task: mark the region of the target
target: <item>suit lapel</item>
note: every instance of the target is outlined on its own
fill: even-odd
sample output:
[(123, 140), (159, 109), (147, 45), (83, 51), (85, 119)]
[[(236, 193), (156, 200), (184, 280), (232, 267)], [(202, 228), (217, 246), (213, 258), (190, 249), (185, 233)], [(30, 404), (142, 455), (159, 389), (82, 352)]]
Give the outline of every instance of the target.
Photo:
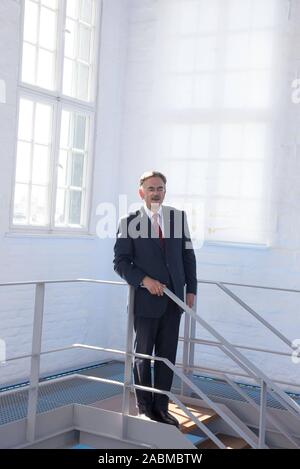
[(141, 222), (141, 226), (142, 224), (144, 235), (146, 231), (146, 234), (151, 241), (158, 247), (160, 252), (162, 253), (162, 250), (159, 237), (157, 235), (154, 231), (152, 225), (151, 221), (144, 209), (145, 208), (141, 207), (140, 212)]
[(164, 229), (164, 234), (165, 250), (166, 256), (167, 258), (170, 251), (174, 229), (173, 227), (174, 223), (173, 216), (173, 212), (168, 206), (164, 206), (162, 207), (163, 211)]

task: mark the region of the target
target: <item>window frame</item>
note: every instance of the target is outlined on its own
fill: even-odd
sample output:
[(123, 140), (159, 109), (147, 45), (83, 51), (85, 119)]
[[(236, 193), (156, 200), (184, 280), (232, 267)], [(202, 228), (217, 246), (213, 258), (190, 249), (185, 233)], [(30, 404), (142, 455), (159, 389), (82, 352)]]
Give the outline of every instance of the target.
[[(91, 214), (93, 183), (93, 172), (95, 161), (95, 152), (98, 92), (99, 88), (98, 83), (100, 64), (100, 47), (101, 25), (103, 2), (98, 0), (95, 3), (95, 35), (93, 43), (94, 63), (91, 84), (91, 92), (90, 101), (84, 101), (63, 94), (63, 79), (64, 41), (66, 18), (66, 0), (59, 0), (57, 27), (57, 49), (55, 83), (55, 90), (51, 90), (27, 83), (22, 81), (23, 43), (25, 11), (25, 0), (21, 0), (21, 10), (20, 47), (18, 77), (14, 157), (9, 223), (9, 232), (13, 234), (69, 235), (73, 236), (80, 235), (95, 235), (91, 231)], [(49, 189), (48, 193), (49, 209), (49, 223), (46, 225), (14, 224), (14, 206), (16, 179), (19, 116), (20, 102), (22, 98), (31, 100), (35, 102), (45, 102), (53, 106), (51, 151), (49, 157)], [(55, 226), (55, 217), (57, 186), (57, 167), (59, 163), (60, 129), (62, 110), (85, 113), (89, 119), (89, 123), (87, 136), (88, 140), (85, 179), (85, 192), (84, 203), (81, 210), (83, 218), (81, 227), (71, 226)]]
[[(275, 132), (272, 128), (276, 119), (274, 116), (274, 109), (268, 107), (259, 109), (255, 108), (243, 109), (236, 108), (230, 109), (227, 116), (225, 107), (209, 109), (190, 109), (173, 107), (173, 109), (164, 109), (162, 115), (162, 124), (167, 126), (184, 123), (188, 126), (195, 124), (204, 124), (217, 127), (218, 142), (220, 139), (220, 131), (221, 125), (227, 122), (232, 123), (265, 123), (269, 128), (269, 132)], [(266, 216), (266, 222), (264, 231), (268, 234), (255, 241), (248, 241), (243, 239), (238, 234), (239, 239), (214, 238), (209, 236), (209, 223), (205, 227), (203, 245), (208, 246), (235, 247), (239, 248), (243, 247), (248, 248), (268, 249), (272, 245), (273, 237), (273, 231), (269, 228), (271, 224), (270, 219), (272, 206), (271, 201), (271, 187), (264, 187), (264, 194), (258, 199), (263, 203)], [(205, 214), (211, 211), (214, 200), (209, 190), (208, 196), (185, 196), (185, 201), (190, 202), (192, 199), (205, 201)], [(265, 156), (263, 160), (263, 170), (264, 182), (266, 182), (266, 176), (272, 173), (273, 168), (271, 159), (272, 149), (272, 144), (270, 143), (269, 151)], [(229, 35), (234, 33), (228, 31), (223, 24), (222, 28), (218, 32), (216, 41), (223, 42)], [(212, 33), (197, 34), (197, 32), (187, 33), (179, 32), (178, 36), (181, 40), (187, 37), (209, 37)], [(217, 53), (216, 62), (221, 69), (219, 63), (223, 64), (224, 60), (223, 47), (220, 47)], [(208, 73), (214, 74), (216, 81), (217, 69), (213, 71), (206, 71), (186, 72), (187, 75), (202, 75)], [(277, 58), (270, 67), (270, 71), (283, 71), (278, 67), (283, 58)], [(281, 32), (282, 25), (280, 25), (280, 29), (274, 32), (273, 43), (273, 47), (278, 49), (279, 31)], [(180, 75), (177, 69), (176, 72), (169, 70), (168, 72), (164, 71), (162, 75), (165, 80), (167, 75), (171, 76)], [(170, 199), (179, 199), (183, 195), (173, 192), (168, 192)], [(227, 18), (226, 5), (221, 2), (221, 7)], [(170, 165), (177, 158), (168, 158), (167, 165)], [(282, 81), (282, 77), (276, 77), (276, 83)], [(162, 34), (163, 39), (169, 38), (168, 34)], [(219, 91), (224, 89), (224, 82), (222, 84)], [(178, 0), (178, 5), (182, 4), (182, 0)], [(183, 71), (181, 75), (186, 75)], [(228, 114), (232, 119), (228, 119)], [(256, 72), (257, 67), (253, 68)], [(219, 162), (223, 160), (218, 158)], [(269, 30), (268, 26), (265, 30)], [(280, 7), (281, 11), (284, 9)], [(223, 66), (223, 73), (225, 69)]]

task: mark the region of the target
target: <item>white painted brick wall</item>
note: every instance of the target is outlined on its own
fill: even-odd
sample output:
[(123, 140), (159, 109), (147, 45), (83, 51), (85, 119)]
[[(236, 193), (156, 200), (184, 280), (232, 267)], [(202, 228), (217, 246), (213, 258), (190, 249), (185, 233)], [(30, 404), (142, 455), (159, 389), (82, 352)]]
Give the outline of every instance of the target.
[[(130, 202), (137, 201), (137, 179), (143, 170), (153, 165), (157, 158), (153, 144), (154, 118), (151, 109), (151, 96), (154, 78), (154, 46), (156, 38), (157, 18), (155, 0), (104, 0), (100, 72), (99, 112), (95, 155), (92, 228), (97, 224), (96, 207), (102, 201), (117, 202), (119, 192), (128, 194)], [(284, 88), (279, 92), (280, 104), (286, 113), (284, 119), (278, 119), (278, 137), (274, 145), (274, 191), (273, 200), (275, 224), (273, 248), (264, 250), (217, 246), (208, 246), (197, 252), (199, 278), (244, 283), (253, 283), (298, 289), (300, 264), (300, 216), (298, 208), (299, 194), (299, 146), (296, 155), (293, 143), (299, 140), (300, 107), (290, 103), (290, 83), (300, 62), (299, 36), (300, 4), (293, 1), (292, 22), (285, 41), (295, 46), (285, 53), (288, 64)], [(0, 106), (0, 138), (1, 158), (0, 185), (1, 189), (0, 206), (0, 281), (85, 277), (117, 279), (112, 269), (112, 254), (113, 240), (7, 237), (11, 184), (15, 154), (16, 99), (20, 25), (18, 3), (8, 0), (0, 0), (0, 78), (7, 81), (7, 103)], [(43, 348), (57, 347), (75, 342), (79, 342), (124, 349), (126, 325), (126, 288), (92, 286), (68, 287), (51, 286), (47, 288)], [(230, 340), (238, 343), (279, 348), (281, 344), (262, 331), (252, 319), (214, 287), (204, 286), (199, 291), (198, 312)], [(0, 338), (6, 338), (8, 357), (30, 352), (33, 311), (33, 288), (0, 289)], [(240, 294), (267, 319), (292, 339), (300, 337), (299, 297), (291, 294), (278, 294), (239, 289)], [(43, 372), (75, 367), (107, 357), (106, 355), (71, 351), (42, 359)], [(280, 360), (269, 355), (260, 355), (252, 358), (274, 377), (292, 382), (299, 381), (299, 365), (292, 365), (290, 359)], [(14, 362), (1, 369), (0, 384), (28, 378), (29, 360), (23, 360), (22, 364)], [(197, 362), (205, 367), (226, 366), (237, 368), (212, 349), (201, 348), (197, 354)], [(200, 336), (208, 337), (199, 329)]]

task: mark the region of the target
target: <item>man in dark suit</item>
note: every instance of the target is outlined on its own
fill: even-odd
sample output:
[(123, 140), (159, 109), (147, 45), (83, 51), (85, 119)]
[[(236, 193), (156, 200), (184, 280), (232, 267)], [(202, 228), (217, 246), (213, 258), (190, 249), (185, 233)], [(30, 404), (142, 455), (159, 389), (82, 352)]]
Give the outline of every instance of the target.
[[(144, 201), (144, 206), (139, 210), (121, 219), (114, 249), (114, 269), (129, 284), (135, 287), (134, 320), (135, 336), (135, 352), (150, 355), (155, 351), (155, 355), (169, 359), (174, 365), (176, 357), (181, 311), (178, 306), (163, 293), (165, 285), (181, 299), (184, 300), (184, 286), (186, 285), (186, 301), (189, 306), (193, 306), (197, 288), (195, 255), (190, 238), (185, 213), (172, 207), (162, 206), (166, 191), (166, 177), (160, 172), (152, 171), (143, 174), (140, 180), (139, 194)], [(136, 390), (136, 396), (139, 413), (157, 421), (178, 426), (178, 422), (168, 411), (168, 396), (144, 391)], [(173, 373), (163, 362), (154, 361), (154, 387), (167, 391), (171, 389)], [(152, 387), (150, 359), (135, 358), (134, 373), (135, 384)]]

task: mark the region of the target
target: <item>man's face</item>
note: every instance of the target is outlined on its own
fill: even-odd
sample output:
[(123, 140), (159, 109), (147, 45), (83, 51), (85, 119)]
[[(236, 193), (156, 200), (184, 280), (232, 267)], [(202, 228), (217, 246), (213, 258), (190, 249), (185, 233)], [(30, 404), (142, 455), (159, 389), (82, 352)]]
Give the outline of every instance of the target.
[(155, 212), (159, 209), (160, 205), (162, 204), (165, 197), (166, 192), (166, 188), (163, 180), (159, 177), (149, 177), (142, 185), (139, 190), (140, 197), (145, 201), (147, 208)]

